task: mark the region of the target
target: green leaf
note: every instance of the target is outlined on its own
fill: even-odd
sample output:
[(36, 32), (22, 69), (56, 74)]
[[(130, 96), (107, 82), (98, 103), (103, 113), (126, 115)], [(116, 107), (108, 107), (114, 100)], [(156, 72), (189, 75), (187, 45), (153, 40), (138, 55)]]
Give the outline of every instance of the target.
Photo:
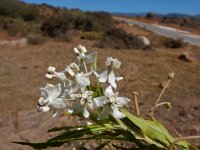
[[(138, 117), (134, 116), (124, 109), (121, 109), (122, 113), (131, 121), (142, 130), (143, 133), (152, 139), (158, 142), (167, 148), (168, 148), (171, 142), (173, 142), (174, 138), (170, 135), (166, 128), (159, 122), (156, 120), (146, 120), (143, 118)], [(182, 141), (183, 142), (179, 142), (177, 145), (184, 147), (188, 149), (188, 145), (187, 142)]]
[(166, 129), (162, 126), (159, 122), (150, 120), (145, 120), (142, 118), (136, 117), (132, 115), (127, 111), (124, 109), (122, 109), (122, 113), (124, 113), (129, 120), (130, 118), (130, 122), (131, 121), (142, 130), (143, 133), (149, 137), (157, 141), (161, 141), (165, 146), (169, 146), (171, 144), (169, 143), (173, 141), (173, 139)]
[(98, 132), (101, 132), (106, 130), (106, 128), (104, 127), (101, 127), (97, 128), (90, 128), (92, 129), (87, 128), (78, 130), (69, 131), (64, 133), (49, 140), (47, 141), (58, 141), (63, 140), (61, 141), (66, 140), (72, 138), (79, 138), (85, 135), (92, 135)]
[(64, 144), (66, 142), (46, 142), (36, 143), (22, 142), (11, 142), (13, 143), (23, 145), (29, 146), (34, 148), (35, 149), (39, 150), (51, 147), (58, 147)]
[(48, 130), (48, 134), (50, 132), (53, 132), (65, 130), (75, 129), (85, 127), (83, 126), (66, 126), (64, 127), (55, 127), (51, 129)]

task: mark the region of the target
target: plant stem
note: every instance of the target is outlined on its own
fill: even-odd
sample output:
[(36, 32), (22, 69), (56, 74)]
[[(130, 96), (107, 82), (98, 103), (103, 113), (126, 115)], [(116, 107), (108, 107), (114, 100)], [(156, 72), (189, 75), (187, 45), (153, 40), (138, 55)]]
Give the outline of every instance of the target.
[[(100, 84), (97, 76), (96, 75), (96, 79), (98, 90), (99, 96), (102, 96), (101, 92), (99, 86), (100, 88)], [(97, 69), (97, 58), (96, 56), (93, 64), (94, 70), (96, 73)]]
[[(88, 73), (87, 67), (86, 64), (85, 59), (83, 59), (83, 63), (85, 70), (86, 73)], [(91, 83), (89, 86), (89, 90), (91, 90)], [(90, 80), (89, 76), (87, 76), (88, 80)]]
[(165, 86), (161, 92), (156, 102), (151, 110), (151, 115), (154, 115), (155, 110), (162, 96), (169, 84), (172, 80), (173, 79), (169, 78)]
[[(88, 72), (85, 60), (83, 58), (83, 63), (85, 70), (86, 73), (88, 73)], [(89, 77), (88, 76), (88, 78), (89, 78)]]
[(132, 92), (134, 98), (135, 108), (136, 113), (139, 118), (140, 114), (138, 103), (138, 100), (137, 99), (138, 93), (134, 92)]
[(115, 118), (113, 115), (111, 115), (114, 119), (120, 126), (122, 128), (126, 130), (127, 128), (120, 119)]
[(198, 136), (190, 136), (177, 138), (171, 143), (169, 149), (167, 150), (173, 150), (174, 145), (179, 142), (185, 140), (196, 139), (200, 139), (200, 135), (196, 135)]

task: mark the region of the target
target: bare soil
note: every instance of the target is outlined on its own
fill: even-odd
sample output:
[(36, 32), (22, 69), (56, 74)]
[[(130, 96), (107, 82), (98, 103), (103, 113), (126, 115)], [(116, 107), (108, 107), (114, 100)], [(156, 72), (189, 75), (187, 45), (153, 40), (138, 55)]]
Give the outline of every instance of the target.
[[(17, 146), (8, 142), (15, 140), (37, 141), (43, 140), (52, 135), (42, 136), (48, 129), (57, 125), (70, 124), (74, 123), (73, 119), (69, 117), (59, 117), (53, 120), (49, 114), (36, 113), (36, 104), (40, 95), (39, 87), (43, 86), (48, 82), (45, 78), (46, 69), (50, 66), (54, 66), (58, 70), (62, 70), (68, 64), (74, 61), (76, 57), (73, 52), (73, 47), (79, 44), (83, 45), (91, 52), (98, 51), (98, 71), (102, 72), (104, 68), (104, 63), (107, 57), (111, 56), (118, 59), (122, 62), (122, 66), (117, 75), (124, 75), (124, 80), (119, 82), (118, 89), (120, 95), (132, 98), (131, 91), (136, 91), (140, 93), (139, 100), (139, 104), (141, 113), (144, 117), (153, 105), (158, 97), (167, 78), (169, 72), (175, 72), (175, 78), (162, 97), (161, 101), (167, 101), (171, 102), (173, 109), (169, 111), (164, 108), (158, 108), (156, 111), (156, 117), (161, 120), (175, 137), (175, 130), (183, 136), (194, 135), (200, 135), (200, 60), (200, 48), (189, 45), (183, 48), (177, 49), (168, 49), (159, 45), (161, 37), (147, 31), (134, 26), (131, 27), (124, 24), (119, 25), (124, 28), (129, 32), (139, 35), (143, 35), (150, 39), (153, 46), (151, 50), (141, 51), (143, 50), (128, 50), (124, 49), (118, 50), (105, 48), (101, 49), (93, 46), (94, 42), (80, 39), (76, 37), (69, 43), (50, 41), (44, 44), (35, 46), (17, 47), (0, 47), (0, 126), (2, 130), (0, 133), (0, 149), (9, 150), (13, 149), (17, 150), (30, 149), (26, 147)], [(187, 62), (177, 59), (182, 52), (188, 52), (193, 54), (195, 58), (195, 62)], [(135, 113), (133, 101), (129, 106), (130, 111)], [(190, 141), (200, 147), (199, 140)]]

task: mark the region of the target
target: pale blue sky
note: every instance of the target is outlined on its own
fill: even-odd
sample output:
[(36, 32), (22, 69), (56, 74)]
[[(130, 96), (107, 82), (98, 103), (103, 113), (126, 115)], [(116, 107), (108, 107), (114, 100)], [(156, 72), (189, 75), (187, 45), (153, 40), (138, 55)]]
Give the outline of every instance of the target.
[(78, 8), (82, 10), (98, 11), (119, 12), (131, 12), (135, 13), (148, 12), (154, 12), (163, 13), (163, 14), (175, 12), (179, 13), (192, 14), (192, 15), (196, 14), (200, 14), (200, 0), (23, 0), (23, 1), (31, 3), (38, 3), (36, 4), (44, 3), (49, 4), (55, 6), (71, 8)]

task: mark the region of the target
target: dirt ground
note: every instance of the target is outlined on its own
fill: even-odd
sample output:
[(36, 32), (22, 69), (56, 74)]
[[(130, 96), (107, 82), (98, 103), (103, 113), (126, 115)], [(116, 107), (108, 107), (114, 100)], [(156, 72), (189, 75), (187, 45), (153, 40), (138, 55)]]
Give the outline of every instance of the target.
[[(0, 126), (2, 130), (0, 134), (0, 149), (23, 149), (27, 148), (7, 143), (11, 140), (39, 141), (47, 137), (40, 136), (49, 128), (58, 124), (57, 120), (62, 120), (62, 124), (72, 124), (73, 118), (63, 118), (52, 119), (48, 114), (36, 113), (36, 104), (40, 94), (39, 87), (46, 85), (45, 74), (48, 66), (53, 66), (60, 70), (66, 67), (66, 65), (74, 61), (76, 57), (73, 52), (73, 47), (79, 44), (85, 45), (89, 52), (98, 51), (98, 71), (102, 72), (104, 68), (104, 63), (107, 57), (111, 56), (118, 59), (122, 62), (122, 66), (117, 75), (123, 75), (125, 79), (118, 84), (118, 90), (120, 95), (132, 98), (131, 92), (136, 91), (140, 93), (139, 100), (140, 110), (143, 116), (148, 112), (155, 102), (161, 91), (162, 87), (166, 80), (169, 72), (175, 72), (175, 78), (162, 97), (161, 101), (167, 101), (171, 102), (173, 109), (169, 111), (164, 108), (158, 108), (156, 112), (156, 117), (161, 120), (175, 137), (175, 129), (183, 136), (194, 135), (200, 135), (200, 51), (200, 47), (188, 46), (178, 49), (168, 49), (158, 46), (153, 46), (152, 50), (124, 50), (126, 49), (116, 50), (107, 48), (103, 49), (97, 48), (93, 46), (94, 42), (80, 39), (74, 38), (73, 42), (69, 43), (50, 41), (42, 45), (19, 47), (0, 46), (0, 53)], [(120, 25), (130, 32), (140, 35), (144, 35), (149, 38), (153, 45), (156, 45), (160, 38), (162, 38), (150, 32), (133, 26), (124, 25)], [(193, 54), (195, 61), (191, 62), (187, 62), (177, 59), (182, 52), (188, 52)], [(132, 101), (129, 106), (130, 111), (134, 113), (134, 105)], [(200, 147), (200, 140), (190, 141)]]

